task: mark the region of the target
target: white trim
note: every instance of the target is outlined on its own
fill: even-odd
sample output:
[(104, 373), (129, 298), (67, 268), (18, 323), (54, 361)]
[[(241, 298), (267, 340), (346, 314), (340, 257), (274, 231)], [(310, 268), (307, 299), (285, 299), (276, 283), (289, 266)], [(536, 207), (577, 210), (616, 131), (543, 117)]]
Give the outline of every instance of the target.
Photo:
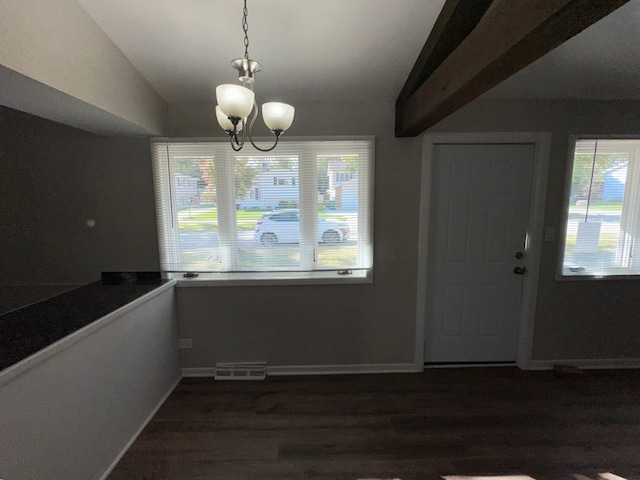
[(207, 367), (205, 368), (182, 368), (182, 377), (185, 378), (208, 377), (214, 378), (216, 370), (215, 367)]
[(18, 362), (8, 367), (0, 372), (0, 385), (1, 385), (22, 374), (70, 347), (81, 340), (99, 331), (123, 316), (125, 314), (147, 302), (156, 296), (175, 286), (176, 280), (171, 280), (166, 283), (141, 296), (119, 308), (79, 329)]
[(583, 369), (631, 369), (640, 368), (640, 358), (619, 358), (615, 359), (570, 359), (548, 360), (533, 360), (530, 362), (529, 369), (534, 370), (549, 370), (553, 369), (554, 365), (565, 365), (577, 367)]
[(250, 272), (240, 272), (230, 273), (226, 272), (216, 273), (202, 273), (196, 278), (183, 278), (181, 274), (166, 274), (177, 280), (176, 288), (188, 288), (230, 286), (277, 286), (300, 285), (339, 284), (365, 284), (373, 282), (373, 270), (369, 269), (354, 269), (352, 274), (346, 275), (340, 275), (335, 271), (328, 271), (302, 272), (298, 274), (294, 272), (265, 272), (263, 278), (259, 278), (260, 273)]
[(320, 365), (298, 366), (279, 366), (267, 367), (267, 374), (273, 376), (300, 375), (324, 375), (347, 374), (369, 374), (392, 373), (414, 373), (422, 371), (422, 368), (416, 369), (414, 364), (410, 363), (401, 363), (397, 364), (365, 364), (343, 365)]
[[(161, 265), (164, 272), (192, 270), (201, 274), (198, 278), (179, 286), (193, 286), (197, 282), (208, 282), (200, 286), (252, 285), (251, 282), (276, 279), (275, 285), (335, 284), (350, 283), (371, 283), (371, 273), (365, 272), (359, 275), (342, 276), (335, 272), (327, 274), (320, 268), (316, 269), (317, 238), (312, 234), (319, 227), (305, 213), (317, 215), (317, 158), (328, 155), (356, 155), (360, 156), (358, 179), (358, 204), (357, 267), (343, 266), (340, 271), (373, 269), (373, 237), (363, 238), (367, 234), (372, 235), (371, 221), (373, 214), (373, 178), (375, 143), (375, 136), (343, 137), (315, 137), (306, 141), (290, 137), (280, 142), (281, 154), (298, 158), (300, 183), (297, 187), (301, 214), (300, 266), (289, 272), (286, 267), (275, 271), (243, 271), (238, 264), (237, 240), (235, 219), (236, 211), (233, 190), (233, 160), (236, 156), (223, 139), (218, 138), (198, 140), (183, 138), (173, 140), (160, 138), (152, 139), (151, 144), (154, 168), (155, 197), (158, 215), (158, 233), (161, 246)], [(216, 175), (216, 190), (218, 194), (218, 224), (220, 265), (209, 265), (215, 272), (197, 271), (201, 267), (196, 263), (183, 265), (179, 258), (180, 246), (177, 229), (178, 221), (175, 204), (174, 158), (184, 153), (209, 156), (215, 153)], [(249, 154), (263, 155), (250, 147)]]
[[(567, 281), (599, 281), (622, 280), (639, 280), (640, 274), (635, 273), (615, 275), (563, 275), (564, 260), (570, 205), (570, 199), (576, 143), (580, 140), (640, 140), (640, 135), (636, 134), (595, 134), (591, 135), (585, 134), (573, 134), (568, 136), (568, 141), (565, 165), (565, 171), (563, 183), (562, 204), (560, 223), (558, 231), (558, 254), (556, 260), (555, 280), (564, 282)], [(631, 269), (625, 268), (623, 269), (628, 271)]]
[[(422, 367), (416, 369), (415, 365), (411, 363), (401, 363), (397, 364), (365, 364), (343, 365), (303, 365), (281, 366), (267, 366), (267, 376), (320, 375), (353, 374), (406, 373), (414, 373), (422, 371)], [(205, 368), (183, 368), (182, 373), (183, 377), (215, 377), (215, 367), (207, 367)]]
[(165, 395), (164, 395), (146, 418), (138, 429), (116, 457), (101, 477), (100, 480), (106, 480), (109, 475), (146, 427), (156, 414), (160, 408), (168, 398), (183, 378), (179, 377), (174, 383)]
[(511, 133), (489, 132), (479, 133), (443, 133), (425, 134), (423, 142), (422, 163), (422, 175), (420, 209), (419, 245), (416, 320), (415, 368), (423, 370), (426, 316), (427, 264), (430, 212), (431, 203), (430, 194), (433, 146), (437, 144), (534, 144), (535, 148), (528, 228), (527, 274), (523, 278), (523, 289), (516, 362), (521, 369), (529, 369), (531, 363), (536, 302), (543, 237), (545, 205), (551, 137), (551, 133), (537, 132), (517, 132)]

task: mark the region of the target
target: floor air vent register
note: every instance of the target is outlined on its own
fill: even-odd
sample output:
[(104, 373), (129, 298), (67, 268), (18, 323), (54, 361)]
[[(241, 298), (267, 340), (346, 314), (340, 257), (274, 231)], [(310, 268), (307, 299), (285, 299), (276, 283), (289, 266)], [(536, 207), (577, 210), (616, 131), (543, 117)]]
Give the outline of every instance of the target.
[(217, 363), (215, 369), (215, 380), (264, 380), (266, 377), (266, 362), (245, 362), (243, 363)]

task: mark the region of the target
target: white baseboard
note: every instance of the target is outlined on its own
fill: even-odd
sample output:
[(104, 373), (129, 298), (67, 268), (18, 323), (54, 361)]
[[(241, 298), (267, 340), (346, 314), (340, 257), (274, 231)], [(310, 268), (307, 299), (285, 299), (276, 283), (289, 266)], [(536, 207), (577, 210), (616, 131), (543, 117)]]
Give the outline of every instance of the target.
[(636, 358), (632, 359), (569, 359), (547, 360), (532, 360), (530, 364), (530, 370), (551, 370), (555, 364), (574, 366), (583, 369), (617, 369), (640, 368), (640, 359)]
[(296, 375), (324, 375), (347, 374), (368, 374), (391, 373), (417, 373), (415, 364), (410, 363), (404, 364), (371, 364), (349, 365), (320, 365), (298, 366), (277, 366), (267, 367), (267, 374), (273, 376)]
[[(404, 364), (372, 364), (350, 365), (311, 365), (299, 366), (295, 365), (289, 366), (267, 366), (267, 376), (319, 375), (354, 374), (402, 373), (415, 373), (422, 370), (417, 370), (415, 364), (411, 363)], [(183, 377), (213, 377), (215, 374), (215, 367), (209, 367), (205, 368), (182, 368)]]
[(153, 409), (136, 432), (134, 434), (131, 439), (127, 442), (123, 448), (105, 472), (100, 478), (100, 480), (106, 480), (106, 479), (141, 433), (170, 395), (174, 390), (181, 380), (180, 376)]
[(193, 377), (214, 377), (216, 371), (215, 367), (208, 367), (204, 368), (182, 368), (182, 378)]

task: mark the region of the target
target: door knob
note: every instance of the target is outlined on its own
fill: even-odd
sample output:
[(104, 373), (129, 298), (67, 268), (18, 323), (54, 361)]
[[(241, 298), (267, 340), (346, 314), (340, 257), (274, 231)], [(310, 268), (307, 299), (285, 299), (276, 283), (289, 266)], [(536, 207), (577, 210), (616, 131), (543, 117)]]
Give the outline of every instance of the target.
[(514, 273), (515, 274), (520, 275), (524, 275), (525, 271), (526, 273), (526, 268), (524, 267), (515, 267), (513, 271)]

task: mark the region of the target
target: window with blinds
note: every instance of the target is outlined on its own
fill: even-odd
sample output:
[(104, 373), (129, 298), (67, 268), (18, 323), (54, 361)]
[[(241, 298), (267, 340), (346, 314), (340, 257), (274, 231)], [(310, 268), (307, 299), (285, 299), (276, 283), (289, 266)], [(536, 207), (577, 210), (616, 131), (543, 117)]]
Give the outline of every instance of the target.
[(602, 277), (640, 274), (640, 261), (634, 254), (635, 244), (640, 236), (640, 140), (606, 139), (581, 139), (576, 142), (572, 165), (572, 171), (562, 271), (562, 276), (579, 276)]
[(153, 140), (152, 148), (162, 270), (169, 273), (198, 272), (201, 278), (219, 279), (308, 278), (370, 278), (372, 266), (372, 194), (373, 139), (281, 142), (273, 152), (264, 153), (247, 146), (235, 153), (226, 142), (194, 142)]

